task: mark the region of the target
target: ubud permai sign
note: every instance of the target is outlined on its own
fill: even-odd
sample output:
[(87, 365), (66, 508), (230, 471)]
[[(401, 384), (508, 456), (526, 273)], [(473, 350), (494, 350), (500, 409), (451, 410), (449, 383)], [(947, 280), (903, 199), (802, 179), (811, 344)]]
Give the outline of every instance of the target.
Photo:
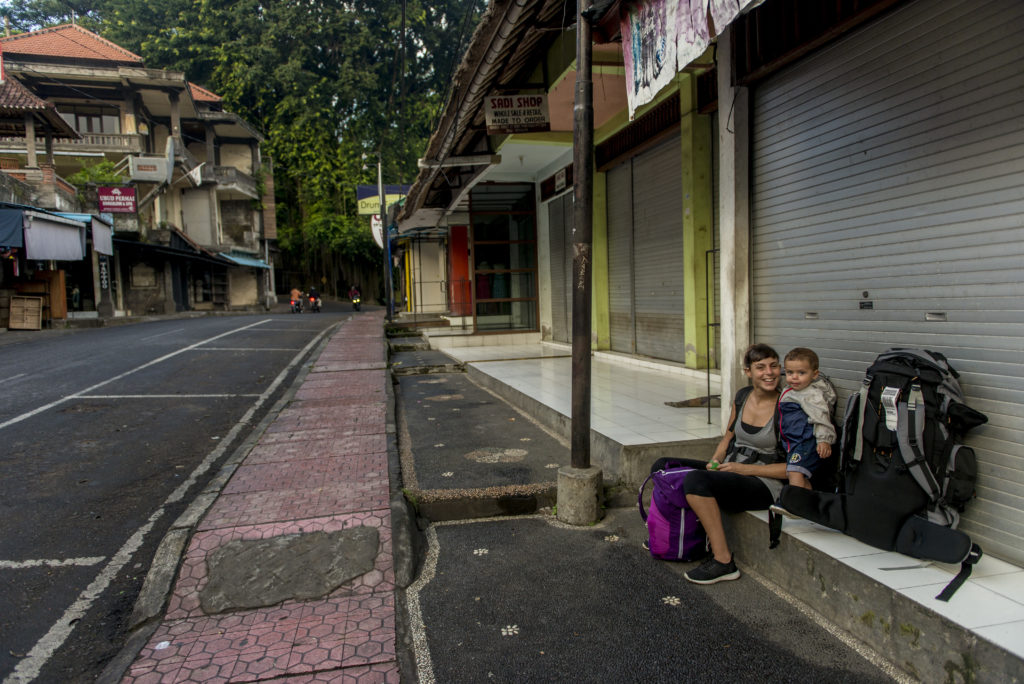
[(485, 120), (488, 134), (539, 132), (550, 130), (550, 122), (547, 95), (543, 93), (513, 94), (492, 95), (485, 98)]
[(135, 188), (131, 187), (98, 187), (98, 204), (99, 212), (104, 213), (136, 213), (136, 199)]

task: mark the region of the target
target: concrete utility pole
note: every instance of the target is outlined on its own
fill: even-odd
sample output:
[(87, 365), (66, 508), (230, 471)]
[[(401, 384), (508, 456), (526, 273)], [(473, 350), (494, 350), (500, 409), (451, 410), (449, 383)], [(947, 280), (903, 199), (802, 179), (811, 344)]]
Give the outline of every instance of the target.
[(577, 0), (577, 23), (576, 83), (574, 106), (574, 201), (572, 299), (572, 386), (571, 409), (571, 467), (559, 469), (557, 518), (565, 522), (578, 525), (591, 524), (600, 518), (602, 472), (590, 464), (590, 450), (592, 298), (593, 140), (592, 34), (587, 14), (591, 4), (590, 0)]

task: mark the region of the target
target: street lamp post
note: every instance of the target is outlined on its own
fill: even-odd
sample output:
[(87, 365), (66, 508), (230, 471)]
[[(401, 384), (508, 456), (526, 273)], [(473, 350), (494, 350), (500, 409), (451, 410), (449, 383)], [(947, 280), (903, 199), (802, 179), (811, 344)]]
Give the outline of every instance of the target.
[(378, 189), (380, 208), (381, 231), (384, 250), (384, 268), (385, 288), (384, 293), (387, 308), (386, 320), (390, 323), (393, 319), (394, 310), (393, 303), (393, 290), (391, 256), (391, 242), (387, 218), (385, 194), (382, 178), (382, 154), (378, 152)]

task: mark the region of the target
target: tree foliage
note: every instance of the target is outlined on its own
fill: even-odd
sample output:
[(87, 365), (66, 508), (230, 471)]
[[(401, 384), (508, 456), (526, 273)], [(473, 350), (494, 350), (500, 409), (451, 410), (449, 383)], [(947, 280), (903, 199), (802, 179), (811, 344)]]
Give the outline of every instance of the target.
[(376, 183), (376, 160), (381, 155), (385, 183), (410, 183), (456, 66), (485, 3), (481, 0), (407, 0), (396, 2), (364, 0), (10, 0), (0, 8), (15, 30), (28, 30), (73, 20), (142, 57), (148, 67), (183, 71), (188, 79), (222, 96), (225, 108), (244, 117), (267, 136), (262, 148), (273, 157), (281, 247), (294, 250), (327, 249), (339, 251), (347, 259), (376, 259), (367, 218), (356, 216), (355, 185)]

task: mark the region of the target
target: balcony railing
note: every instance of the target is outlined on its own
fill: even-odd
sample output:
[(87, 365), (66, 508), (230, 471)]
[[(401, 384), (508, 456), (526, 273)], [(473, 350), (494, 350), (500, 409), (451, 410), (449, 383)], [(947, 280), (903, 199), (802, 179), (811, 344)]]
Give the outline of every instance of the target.
[[(68, 151), (137, 154), (143, 152), (142, 137), (136, 134), (83, 134), (81, 139), (59, 138), (53, 138), (54, 151)], [(2, 136), (0, 140), (0, 146), (18, 151), (26, 150), (26, 138), (22, 136)], [(45, 138), (36, 136), (36, 149), (38, 154), (43, 154), (45, 150)]]
[(224, 186), (234, 186), (244, 193), (258, 198), (258, 191), (255, 179), (251, 176), (240, 171), (235, 167), (217, 166), (213, 168), (214, 178), (219, 185)]

